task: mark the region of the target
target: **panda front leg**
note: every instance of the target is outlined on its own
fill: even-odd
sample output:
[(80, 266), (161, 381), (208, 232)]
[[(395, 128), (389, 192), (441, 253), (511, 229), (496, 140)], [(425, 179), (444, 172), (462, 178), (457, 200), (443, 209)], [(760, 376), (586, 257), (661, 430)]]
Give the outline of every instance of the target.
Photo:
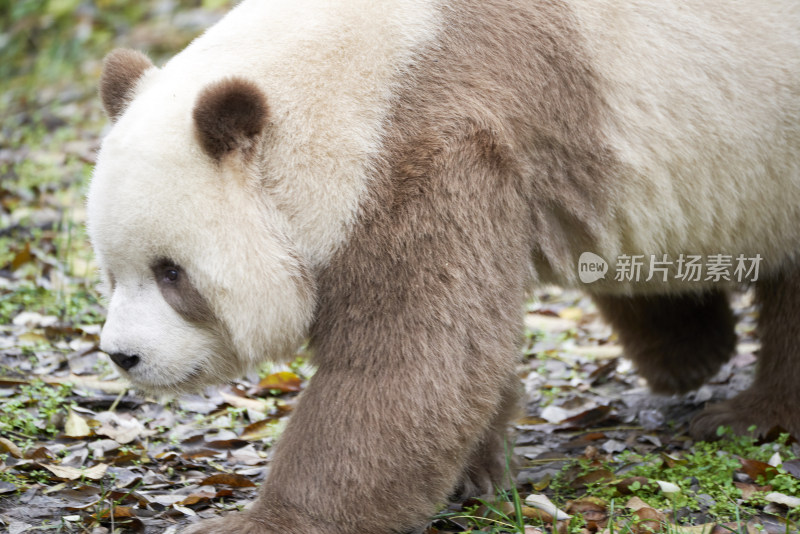
[(520, 395), (521, 387), (519, 377), (515, 374), (509, 377), (500, 407), (490, 425), (471, 453), (453, 493), (450, 498), (457, 503), (472, 498), (486, 496), (499, 488), (508, 489), (514, 480), (513, 474), (516, 470), (512, 447), (513, 441), (511, 426), (513, 419), (521, 415)]
[(503, 460), (496, 458), (514, 398), (510, 378), (515, 374), (524, 299), (530, 276), (530, 211), (519, 182), (507, 170), (489, 131), (471, 130), (471, 126), (443, 143), (414, 143), (413, 165), (403, 159), (383, 178), (361, 222), (327, 267), (317, 275), (318, 307), (310, 337), (317, 369), (276, 447), (270, 472), (258, 500), (248, 512), (192, 527), (191, 534), (242, 532), (249, 534), (387, 534), (419, 531), (462, 482), (484, 491), (496, 479)]
[(763, 280), (756, 282), (756, 299), (760, 306), (758, 329), (761, 345), (756, 376), (753, 383), (748, 389), (727, 401), (710, 406), (694, 419), (691, 426), (691, 434), (698, 439), (716, 439), (718, 426), (726, 426), (741, 434), (749, 433), (751, 428), (755, 428), (757, 434), (764, 434), (776, 426), (788, 431), (795, 437), (800, 437), (800, 268), (796, 265), (788, 265), (781, 272), (771, 274)]
[(312, 379), (277, 446), (270, 473), (262, 488), (261, 495), (249, 511), (197, 524), (186, 532), (194, 534), (218, 534), (234, 532), (252, 534), (337, 534), (410, 532), (420, 528), (452, 492), (472, 452), (480, 446), (479, 440), (487, 431), (494, 412), (503, 405), (504, 391), (490, 380), (498, 372), (488, 365), (481, 374), (464, 373), (460, 364), (443, 358), (437, 361), (382, 365), (349, 368), (341, 365), (322, 365)]

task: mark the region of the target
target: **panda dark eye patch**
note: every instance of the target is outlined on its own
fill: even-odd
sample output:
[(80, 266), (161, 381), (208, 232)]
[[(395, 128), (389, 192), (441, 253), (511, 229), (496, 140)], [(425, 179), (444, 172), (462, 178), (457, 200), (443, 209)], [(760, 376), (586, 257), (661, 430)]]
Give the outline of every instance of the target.
[(157, 282), (160, 284), (164, 283), (167, 284), (174, 284), (178, 283), (181, 277), (182, 271), (181, 267), (174, 262), (167, 259), (160, 259), (153, 263), (151, 267)]
[(211, 324), (216, 320), (205, 298), (193, 284), (187, 272), (175, 262), (165, 257), (152, 263), (151, 267), (155, 280), (164, 299), (176, 312), (189, 322), (204, 324)]

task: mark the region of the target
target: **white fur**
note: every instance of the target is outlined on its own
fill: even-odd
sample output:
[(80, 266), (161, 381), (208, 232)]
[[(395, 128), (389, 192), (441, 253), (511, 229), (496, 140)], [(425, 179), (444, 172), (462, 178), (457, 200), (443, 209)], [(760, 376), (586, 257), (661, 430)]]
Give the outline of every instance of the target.
[[(611, 112), (605, 118), (605, 135), (625, 167), (613, 184), (613, 213), (605, 240), (595, 251), (611, 261), (621, 254), (669, 254), (674, 261), (681, 254), (761, 254), (767, 267), (778, 267), (800, 244), (800, 3), (786, 0), (734, 1), (683, 0), (678, 2), (655, 0), (575, 0), (571, 2), (593, 66), (600, 75), (600, 88)], [(563, 280), (575, 283), (574, 264)], [(612, 281), (608, 288), (620, 290), (624, 285)], [(643, 290), (643, 283), (623, 288)], [(656, 283), (654, 289), (665, 290), (664, 284)]]
[[(137, 86), (135, 97), (104, 141), (89, 194), (88, 215), (90, 234), (103, 274), (115, 283), (101, 345), (105, 351), (140, 355), (142, 362), (131, 370), (131, 377), (142, 387), (160, 391), (187, 385), (190, 378), (193, 386), (233, 378), (259, 361), (290, 355), (306, 334), (314, 309), (313, 293), (300, 290), (297, 282), (303, 269), (313, 270), (324, 265), (346, 236), (367, 187), (368, 162), (377, 153), (393, 87), (399, 80), (414, 51), (435, 36), (435, 2), (416, 0), (394, 2), (305, 0), (246, 0), (161, 69), (149, 69)], [(192, 110), (199, 92), (210, 83), (234, 75), (257, 82), (266, 96), (271, 120), (258, 158), (260, 168), (248, 168), (237, 158), (227, 158), (220, 167), (203, 153), (195, 138)], [(184, 322), (162, 299), (149, 266), (158, 257), (168, 257), (185, 268), (227, 330), (217, 334)]]

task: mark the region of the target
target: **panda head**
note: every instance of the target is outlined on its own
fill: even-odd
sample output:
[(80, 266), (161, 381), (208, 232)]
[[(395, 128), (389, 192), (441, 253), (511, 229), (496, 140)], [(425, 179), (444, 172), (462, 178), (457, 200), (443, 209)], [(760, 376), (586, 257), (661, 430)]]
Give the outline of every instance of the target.
[(144, 55), (128, 50), (116, 50), (106, 58), (100, 85), (103, 106), (114, 124), (102, 145), (88, 195), (88, 228), (108, 302), (108, 316), (101, 337), (101, 347), (139, 388), (154, 393), (189, 391), (233, 379), (262, 361), (292, 354), (307, 333), (314, 309), (314, 288), (307, 261), (293, 241), (287, 219), (265, 194), (258, 170), (270, 115), (266, 97), (255, 83), (236, 76), (200, 84), (154, 67)]

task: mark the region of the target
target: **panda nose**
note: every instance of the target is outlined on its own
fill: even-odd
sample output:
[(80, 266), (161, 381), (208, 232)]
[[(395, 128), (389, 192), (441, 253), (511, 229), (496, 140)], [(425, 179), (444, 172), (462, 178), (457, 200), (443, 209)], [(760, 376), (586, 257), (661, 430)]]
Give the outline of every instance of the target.
[(109, 354), (112, 361), (124, 370), (128, 371), (139, 363), (140, 359), (139, 355), (129, 355), (121, 353)]

